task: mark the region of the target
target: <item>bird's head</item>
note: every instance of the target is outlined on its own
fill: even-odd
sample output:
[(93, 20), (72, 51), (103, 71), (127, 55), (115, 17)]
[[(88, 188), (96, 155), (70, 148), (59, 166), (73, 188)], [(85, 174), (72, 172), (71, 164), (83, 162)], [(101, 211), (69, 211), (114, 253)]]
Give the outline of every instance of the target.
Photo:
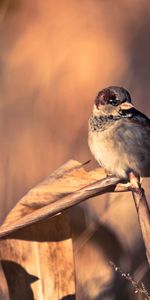
[(121, 87), (113, 86), (111, 86), (100, 91), (97, 96), (95, 100), (93, 111), (93, 114), (96, 116), (109, 116), (107, 115), (117, 116), (125, 114), (126, 112), (131, 110), (133, 107), (133, 105), (131, 103), (131, 98), (129, 92), (125, 89)]

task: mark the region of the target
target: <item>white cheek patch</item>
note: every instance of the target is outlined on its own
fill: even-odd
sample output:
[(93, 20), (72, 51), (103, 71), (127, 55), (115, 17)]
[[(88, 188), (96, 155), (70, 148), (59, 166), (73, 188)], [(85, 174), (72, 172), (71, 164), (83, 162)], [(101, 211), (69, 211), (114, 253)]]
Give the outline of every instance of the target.
[(104, 105), (99, 105), (99, 108), (97, 108), (97, 107), (94, 103), (93, 110), (93, 115), (99, 117), (97, 116), (101, 116), (114, 115), (114, 116), (119, 115), (119, 111), (120, 107), (119, 105), (114, 107), (110, 104)]
[(100, 115), (100, 111), (94, 103), (93, 110), (93, 115), (98, 116)]

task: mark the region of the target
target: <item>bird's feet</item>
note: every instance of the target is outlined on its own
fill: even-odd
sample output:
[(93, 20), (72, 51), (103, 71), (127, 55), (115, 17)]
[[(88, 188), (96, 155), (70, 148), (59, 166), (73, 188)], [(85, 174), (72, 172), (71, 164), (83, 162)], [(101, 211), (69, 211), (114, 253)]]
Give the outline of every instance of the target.
[(142, 185), (143, 178), (139, 176), (139, 175), (132, 171), (130, 171), (129, 176), (129, 182), (132, 190), (133, 189), (137, 189), (141, 188), (141, 183)]
[(129, 190), (138, 189), (140, 188), (143, 181), (143, 178), (139, 176), (139, 175), (132, 171), (131, 170), (128, 176), (129, 180), (129, 182), (125, 183), (121, 183), (118, 185), (125, 189)]

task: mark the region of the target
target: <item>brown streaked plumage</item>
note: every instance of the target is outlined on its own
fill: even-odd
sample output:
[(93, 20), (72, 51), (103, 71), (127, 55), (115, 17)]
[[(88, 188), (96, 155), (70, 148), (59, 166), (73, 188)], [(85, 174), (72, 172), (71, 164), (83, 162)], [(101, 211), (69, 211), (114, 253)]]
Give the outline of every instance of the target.
[(129, 92), (123, 88), (113, 86), (104, 89), (97, 94), (93, 108), (93, 112), (89, 120), (89, 128), (88, 141), (90, 149), (95, 158), (101, 166), (105, 168), (108, 172), (122, 178), (128, 178), (129, 171), (133, 171), (140, 176), (150, 176), (150, 119), (140, 112), (136, 110), (131, 102), (131, 98)]

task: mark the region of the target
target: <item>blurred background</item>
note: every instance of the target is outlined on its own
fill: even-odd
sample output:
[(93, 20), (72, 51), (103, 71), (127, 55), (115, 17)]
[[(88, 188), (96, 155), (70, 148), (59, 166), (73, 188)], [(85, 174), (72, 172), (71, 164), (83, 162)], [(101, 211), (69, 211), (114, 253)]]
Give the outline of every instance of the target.
[[(150, 94), (149, 84), (150, 76), (150, 61), (149, 57), (150, 49), (150, 5), (149, 0), (115, 0), (68, 0), (55, 1), (51, 0), (0, 0), (0, 148), (0, 221), (2, 222), (10, 210), (21, 197), (32, 187), (69, 159), (76, 159), (82, 162), (92, 159), (87, 144), (87, 124), (95, 96), (99, 90), (110, 85), (118, 85), (127, 88), (131, 94), (135, 105), (140, 110), (150, 116), (150, 106), (149, 102)], [(77, 275), (78, 287), (81, 291), (81, 299), (113, 299), (117, 300), (138, 299), (145, 299), (141, 294), (135, 294), (130, 284), (114, 273), (108, 263), (109, 260), (113, 260), (121, 266), (123, 270), (131, 272), (136, 280), (143, 280), (146, 286), (149, 279), (148, 268), (134, 205), (131, 197), (127, 194), (123, 196), (118, 194), (99, 199), (88, 200), (85, 204), (74, 209), (74, 218), (76, 257), (76, 262), (80, 270)], [(146, 194), (150, 196), (149, 181), (145, 180)], [(80, 214), (84, 216), (86, 222), (79, 227)], [(78, 223), (78, 229), (76, 225), (76, 218)]]

